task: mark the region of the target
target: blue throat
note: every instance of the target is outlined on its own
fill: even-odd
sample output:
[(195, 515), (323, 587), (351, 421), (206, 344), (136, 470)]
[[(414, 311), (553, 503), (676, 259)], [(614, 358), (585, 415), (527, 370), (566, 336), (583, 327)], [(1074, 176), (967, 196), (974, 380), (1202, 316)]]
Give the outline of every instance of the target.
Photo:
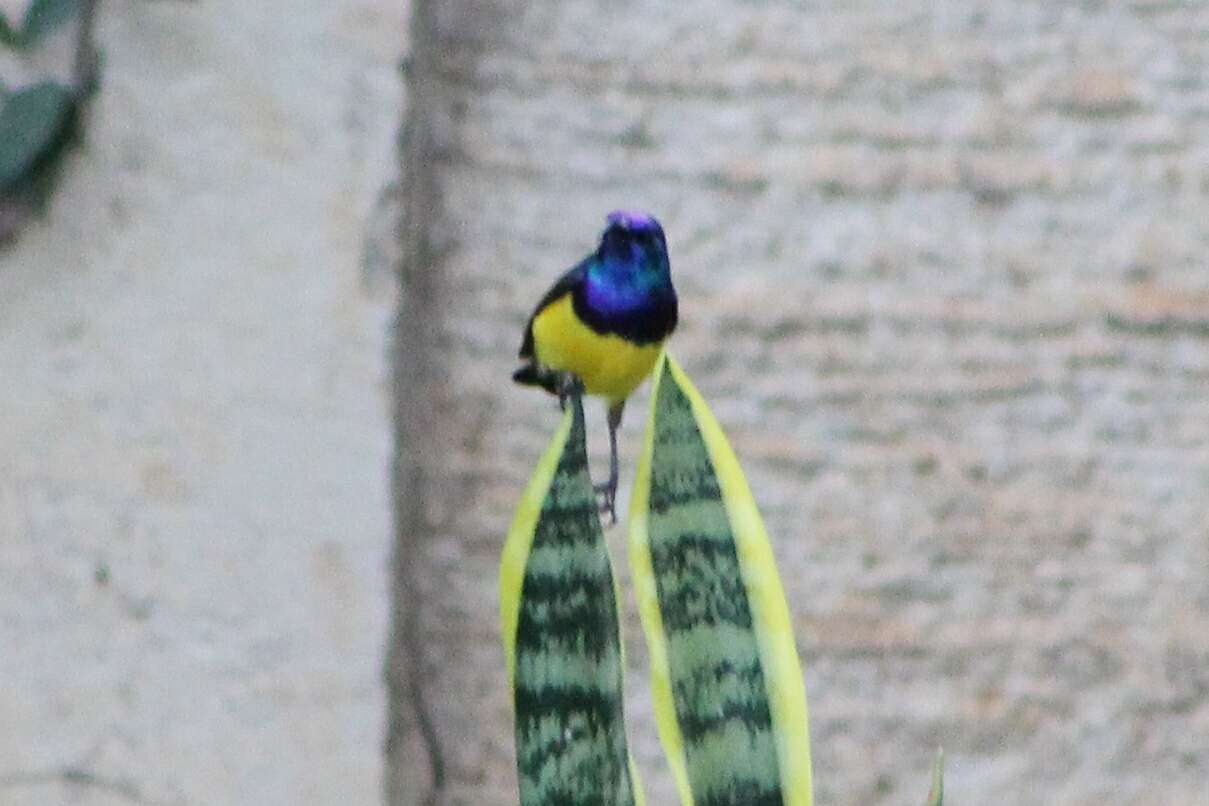
[(596, 333), (617, 335), (635, 344), (659, 343), (674, 330), (678, 317), (678, 303), (671, 279), (666, 241), (657, 221), (645, 213), (615, 211), (608, 216), (609, 224), (602, 236), (598, 249), (580, 264), (583, 280), (572, 293), (576, 315)]
[(605, 316), (634, 314), (659, 303), (661, 299), (673, 294), (666, 256), (650, 254), (633, 242), (615, 245), (622, 248), (603, 249), (591, 259), (586, 278), (586, 301), (591, 308)]

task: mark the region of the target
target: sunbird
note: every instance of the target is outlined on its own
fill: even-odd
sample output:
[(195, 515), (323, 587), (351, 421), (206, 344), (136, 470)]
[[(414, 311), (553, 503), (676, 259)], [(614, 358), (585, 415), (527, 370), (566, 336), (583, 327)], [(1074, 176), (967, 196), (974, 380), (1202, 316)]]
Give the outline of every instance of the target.
[(667, 244), (662, 228), (654, 216), (641, 212), (618, 210), (609, 214), (598, 248), (560, 277), (541, 299), (527, 323), (518, 357), (526, 362), (512, 375), (515, 382), (544, 388), (565, 403), (567, 396), (581, 391), (606, 400), (611, 462), (608, 481), (595, 489), (603, 496), (602, 511), (608, 512), (616, 523), (615, 503), (619, 474), (617, 435), (627, 398), (652, 371), (664, 344), (678, 323), (678, 301), (671, 279)]

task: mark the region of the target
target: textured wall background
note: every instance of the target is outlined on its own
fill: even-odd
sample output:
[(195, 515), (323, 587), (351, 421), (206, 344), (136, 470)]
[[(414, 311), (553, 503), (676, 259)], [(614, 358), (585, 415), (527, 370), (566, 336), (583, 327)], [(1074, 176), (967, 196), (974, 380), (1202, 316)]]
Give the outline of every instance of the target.
[(70, 160), (52, 212), (0, 258), (0, 805), (15, 806), (66, 804), (369, 804), (379, 802), (383, 703), (380, 675), (387, 592), (389, 430), (383, 384), (388, 297), (367, 293), (362, 271), (368, 214), (393, 173), (400, 89), (395, 65), (403, 47), (405, 9), (393, 2), (103, 2), (98, 37), (104, 53), (103, 86), (93, 105), (86, 144)]
[[(512, 745), (495, 616), (497, 554), (518, 492), (557, 418), (549, 402), (506, 383), (523, 319), (552, 278), (590, 246), (608, 208), (633, 204), (659, 213), (669, 233), (685, 318), (674, 347), (730, 431), (764, 508), (794, 609), (808, 680), (820, 804), (920, 802), (934, 746), (945, 745), (955, 803), (1200, 803), (1209, 772), (1209, 416), (1209, 274), (1202, 265), (1209, 184), (1209, 10), (1196, 3), (700, 3), (433, 1), (413, 79), (429, 91), (414, 130), (429, 140), (405, 231), (426, 238), (419, 256), (441, 272), (446, 318), (432, 340), (448, 376), (434, 454), (401, 455), (436, 472), (423, 511), (435, 534), (406, 552), (422, 613), (426, 691), (444, 747), (450, 804), (513, 803)], [(86, 148), (73, 159), (54, 209), (0, 264), (0, 803), (377, 803), (383, 700), (378, 674), (386, 617), (388, 427), (380, 395), (387, 299), (366, 293), (362, 275), (372, 203), (390, 174), (403, 10), (386, 3), (154, 3), (106, 2), (99, 37), (107, 59)], [(629, 629), (633, 734), (653, 804), (672, 801), (647, 709), (641, 638)], [(631, 479), (643, 398), (629, 416), (623, 447)], [(419, 766), (417, 743), (404, 742), (390, 764)], [(594, 456), (603, 461), (603, 417), (596, 417)]]
[[(729, 430), (762, 502), (795, 612), (811, 704), (819, 803), (918, 803), (935, 746), (944, 744), (954, 803), (1200, 803), (1209, 777), (1209, 496), (1209, 274), (1204, 265), (1209, 174), (1209, 7), (1185, 3), (767, 2), (697, 4), (459, 0), (434, 4), (430, 68), (419, 78), (438, 98), (422, 122), (436, 142), (425, 170), (436, 190), (421, 228), (454, 306), (443, 334), (451, 382), (445, 488), (429, 502), (440, 533), (422, 549), (429, 687), (451, 767), (451, 803), (510, 802), (512, 748), (496, 638), (494, 572), (511, 507), (557, 417), (549, 402), (505, 382), (522, 322), (548, 282), (591, 246), (607, 209), (625, 204), (657, 211), (669, 234), (685, 322), (673, 345)], [(644, 703), (642, 641), (629, 629), (635, 739), (654, 804), (672, 800)], [(630, 479), (640, 420), (632, 410), (623, 439)]]

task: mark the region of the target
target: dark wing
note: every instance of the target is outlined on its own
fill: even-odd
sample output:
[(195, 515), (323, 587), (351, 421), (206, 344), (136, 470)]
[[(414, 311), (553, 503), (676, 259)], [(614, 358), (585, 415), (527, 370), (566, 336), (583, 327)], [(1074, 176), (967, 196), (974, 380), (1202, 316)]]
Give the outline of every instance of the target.
[(559, 278), (540, 300), (529, 319), (525, 329), (523, 340), (517, 357), (524, 359), (530, 359), (534, 357), (534, 345), (532, 329), (534, 319), (546, 308), (577, 288), (584, 282), (590, 257), (582, 261)]

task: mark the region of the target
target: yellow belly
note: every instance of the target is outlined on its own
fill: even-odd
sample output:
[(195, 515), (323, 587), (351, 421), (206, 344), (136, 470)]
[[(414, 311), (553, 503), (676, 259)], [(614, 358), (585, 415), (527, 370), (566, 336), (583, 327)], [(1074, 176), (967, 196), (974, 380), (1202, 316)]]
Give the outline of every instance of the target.
[(534, 319), (532, 327), (536, 358), (540, 364), (551, 369), (572, 372), (583, 381), (586, 393), (607, 398), (613, 405), (622, 401), (650, 374), (663, 347), (662, 343), (646, 345), (635, 345), (615, 335), (602, 335), (593, 331), (574, 314), (571, 296), (567, 295), (544, 309)]

